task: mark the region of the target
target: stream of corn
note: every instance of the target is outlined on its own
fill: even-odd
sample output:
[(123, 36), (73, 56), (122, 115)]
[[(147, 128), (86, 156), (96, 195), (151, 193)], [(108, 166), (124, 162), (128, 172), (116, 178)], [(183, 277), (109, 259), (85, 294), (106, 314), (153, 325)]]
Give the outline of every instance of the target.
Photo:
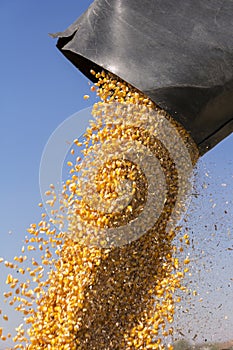
[[(85, 133), (84, 141), (75, 139), (71, 150), (72, 160), (76, 155), (76, 161), (68, 161), (70, 175), (64, 184), (61, 196), (56, 193), (56, 189), (52, 183), (46, 194), (53, 218), (44, 212), (39, 223), (30, 225), (21, 254), (15, 257), (13, 263), (0, 259), (11, 270), (6, 279), (7, 289), (3, 296), (14, 309), (24, 315), (24, 321), (16, 330), (16, 334), (7, 334), (7, 322), (0, 330), (0, 336), (3, 341), (12, 338), (15, 344), (14, 349), (40, 350), (44, 349), (57, 350), (128, 350), (163, 349), (172, 350), (173, 323), (176, 305), (179, 304), (185, 291), (184, 277), (188, 270), (189, 258), (180, 261), (177, 256), (178, 251), (184, 250), (189, 243), (188, 233), (183, 235), (183, 247), (177, 247), (174, 243), (174, 239), (181, 228), (177, 226), (167, 232), (166, 223), (172, 212), (177, 194), (177, 174), (171, 158), (162, 143), (150, 136), (149, 132), (124, 123), (124, 118), (119, 114), (115, 124), (116, 110), (111, 115), (111, 108), (107, 109), (107, 123), (106, 119), (106, 107), (116, 103), (128, 106), (141, 106), (140, 111), (153, 110), (173, 124), (186, 145), (194, 166), (198, 158), (198, 153), (191, 139), (185, 130), (162, 111), (147, 97), (128, 84), (110, 74), (91, 71), (98, 81), (91, 88), (101, 99), (93, 107), (94, 119)], [(165, 176), (166, 183), (169, 189), (163, 211), (154, 225), (148, 229), (146, 222), (140, 221), (141, 229), (145, 233), (136, 239), (132, 236), (127, 244), (108, 244), (108, 237), (98, 234), (105, 228), (116, 228), (125, 226), (143, 211), (149, 189), (146, 177), (142, 170), (133, 162), (123, 158), (114, 158), (107, 160), (92, 179), (98, 194), (96, 201), (111, 201), (118, 198), (122, 180), (131, 182), (131, 201), (119, 211), (95, 210), (85, 202), (83, 194), (88, 190), (79, 179), (80, 172), (97, 167), (101, 159), (91, 157), (91, 152), (101, 144), (107, 145), (110, 140), (112, 146), (118, 138), (136, 141), (145, 147), (160, 160)], [(33, 257), (34, 251), (41, 252), (41, 258), (37, 259)], [(59, 210), (53, 210), (55, 201), (59, 201)], [(81, 155), (87, 159), (84, 170)], [(61, 229), (65, 220), (69, 222), (65, 229)], [(1, 315), (6, 322), (7, 315)], [(142, 119), (142, 111), (137, 116)]]

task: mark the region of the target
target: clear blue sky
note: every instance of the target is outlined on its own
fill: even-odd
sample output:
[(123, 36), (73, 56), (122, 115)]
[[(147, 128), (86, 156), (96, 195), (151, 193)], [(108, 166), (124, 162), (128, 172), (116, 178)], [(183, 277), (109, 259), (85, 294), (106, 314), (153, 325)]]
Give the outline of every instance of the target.
[(56, 48), (56, 40), (49, 37), (48, 33), (62, 31), (84, 11), (92, 1), (43, 1), (39, 2), (26, 0), (20, 1), (13, 0), (7, 1), (1, 0), (0, 5), (1, 49), (0, 80), (0, 101), (1, 134), (0, 141), (1, 163), (0, 181), (1, 191), (0, 201), (1, 211), (1, 235), (10, 230), (15, 231), (14, 241), (20, 236), (29, 222), (36, 220), (38, 215), (37, 203), (40, 199), (38, 179), (39, 165), (43, 149), (50, 135), (59, 124), (73, 113), (90, 105), (91, 101), (83, 101), (83, 95), (89, 91), (88, 80), (72, 66)]
[[(52, 133), (60, 123), (74, 113), (94, 103), (94, 98), (88, 101), (83, 101), (83, 95), (89, 92), (88, 80), (72, 66), (56, 48), (56, 41), (47, 34), (65, 30), (91, 4), (92, 0), (52, 0), (46, 1), (24, 0), (0, 0), (0, 23), (1, 41), (0, 76), (0, 116), (1, 120), (0, 139), (0, 159), (1, 163), (0, 180), (0, 253), (5, 259), (10, 260), (18, 253), (27, 228), (30, 223), (39, 221), (40, 211), (37, 205), (40, 201), (39, 180), (39, 165), (44, 146)], [(194, 218), (190, 221), (190, 225), (197, 230), (201, 240), (208, 235), (205, 225), (214, 226), (213, 222), (221, 222), (222, 232), (226, 233), (228, 229), (232, 230), (232, 213), (233, 177), (233, 164), (232, 160), (233, 144), (233, 136), (230, 136), (215, 148), (203, 157), (204, 166), (211, 175), (210, 186), (203, 198), (193, 206), (195, 213)], [(219, 210), (215, 210), (214, 218), (212, 221), (202, 215), (205, 211), (206, 216), (211, 216), (211, 208), (208, 203), (214, 196), (214, 201), (219, 202)], [(232, 265), (232, 255), (227, 251), (222, 258), (228, 267)], [(221, 215), (224, 202), (228, 202), (228, 214)], [(0, 290), (4, 290), (4, 280), (5, 272), (1, 272)], [(15, 321), (8, 325), (10, 330), (18, 322), (16, 317)], [(218, 249), (216, 241), (212, 241), (213, 250)], [(204, 207), (201, 211), (199, 206), (200, 202)], [(205, 171), (201, 170), (200, 175), (204, 176)], [(220, 186), (227, 181), (227, 187)], [(225, 277), (232, 278), (228, 272)], [(231, 324), (227, 326), (233, 328), (233, 319)], [(8, 231), (14, 232), (8, 236)], [(226, 244), (230, 244), (229, 238)], [(217, 254), (213, 251), (213, 257)]]

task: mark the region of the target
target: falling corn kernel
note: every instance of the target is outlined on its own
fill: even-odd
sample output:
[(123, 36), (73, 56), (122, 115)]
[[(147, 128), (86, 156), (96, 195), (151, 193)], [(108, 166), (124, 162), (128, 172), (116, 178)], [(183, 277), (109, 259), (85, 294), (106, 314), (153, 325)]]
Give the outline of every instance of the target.
[(27, 247), (28, 251), (32, 251), (37, 249), (34, 247), (34, 246), (30, 245)]

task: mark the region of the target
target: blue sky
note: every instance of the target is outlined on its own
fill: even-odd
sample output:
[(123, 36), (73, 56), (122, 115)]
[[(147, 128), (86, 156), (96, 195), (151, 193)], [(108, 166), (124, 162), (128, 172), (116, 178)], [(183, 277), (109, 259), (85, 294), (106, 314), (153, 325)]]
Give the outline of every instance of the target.
[[(41, 213), (37, 205), (41, 200), (39, 186), (39, 169), (40, 161), (45, 144), (56, 127), (72, 114), (91, 105), (95, 101), (95, 97), (85, 102), (82, 95), (89, 93), (88, 80), (74, 67), (67, 60), (56, 48), (56, 40), (52, 39), (48, 34), (66, 29), (93, 2), (89, 0), (47, 1), (23, 0), (0, 0), (1, 59), (0, 64), (0, 118), (1, 122), (0, 137), (0, 158), (1, 162), (0, 181), (0, 253), (6, 260), (10, 260), (19, 252), (26, 230), (30, 223), (39, 221)], [(205, 226), (212, 227), (216, 222), (221, 224), (221, 230), (227, 234), (228, 229), (232, 230), (232, 219), (233, 171), (232, 153), (233, 149), (233, 134), (203, 157), (200, 176), (204, 177), (206, 171), (210, 173), (209, 187), (204, 196), (193, 204), (195, 213), (194, 218), (190, 219), (190, 225), (197, 230), (201, 241), (207, 234)], [(221, 257), (228, 267), (232, 265), (232, 255), (228, 252)], [(218, 203), (211, 220), (211, 199)], [(212, 240), (213, 256), (217, 254), (217, 241)], [(4, 278), (1, 277), (0, 290), (4, 290)], [(9, 326), (11, 330), (17, 323), (17, 317)], [(233, 277), (227, 271), (225, 279)], [(233, 320), (227, 325), (233, 329)], [(223, 213), (227, 204), (227, 214)], [(221, 185), (227, 182), (227, 188)], [(200, 212), (200, 203), (204, 206)], [(228, 240), (226, 244), (230, 244), (230, 238)], [(1, 276), (6, 275), (3, 270)], [(203, 217), (203, 212), (207, 214)]]
[(22, 232), (28, 223), (36, 219), (37, 213), (37, 208), (36, 204), (40, 199), (38, 180), (38, 170), (43, 149), (50, 135), (61, 122), (75, 112), (88, 106), (92, 101), (83, 101), (83, 95), (89, 91), (88, 81), (81, 73), (70, 64), (56, 48), (56, 40), (49, 37), (47, 33), (62, 31), (87, 8), (91, 1), (60, 1), (38, 2), (26, 0), (20, 1), (0, 1), (0, 22), (2, 37), (1, 45), (0, 86), (0, 107), (1, 129), (0, 145), (2, 166), (0, 175), (1, 179), (1, 234), (10, 230), (18, 233)]

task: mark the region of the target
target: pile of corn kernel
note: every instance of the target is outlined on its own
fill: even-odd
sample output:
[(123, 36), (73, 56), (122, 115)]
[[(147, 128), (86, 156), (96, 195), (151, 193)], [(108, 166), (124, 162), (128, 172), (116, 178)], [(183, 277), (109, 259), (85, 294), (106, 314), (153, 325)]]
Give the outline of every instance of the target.
[[(14, 349), (40, 350), (44, 349), (63, 350), (104, 350), (163, 349), (172, 350), (173, 323), (176, 305), (181, 301), (180, 291), (184, 291), (183, 278), (188, 269), (189, 257), (180, 262), (176, 255), (178, 248), (172, 243), (180, 227), (168, 233), (166, 229), (166, 222), (172, 210), (176, 193), (176, 186), (168, 180), (177, 178), (169, 158), (157, 142), (155, 145), (147, 134), (142, 135), (136, 130), (124, 127), (119, 123), (112, 128), (104, 124), (104, 117), (99, 111), (100, 104), (116, 102), (143, 105), (159, 110), (151, 100), (125, 82), (110, 74), (91, 71), (98, 81), (91, 89), (102, 99), (93, 108), (94, 119), (87, 130), (84, 142), (74, 140), (75, 147), (71, 149), (71, 155), (79, 154), (75, 162), (69, 161), (70, 177), (64, 185), (59, 211), (53, 210), (53, 206), (58, 197), (53, 184), (47, 194), (53, 219), (43, 213), (41, 223), (31, 224), (20, 256), (16, 256), (13, 263), (0, 260), (8, 268), (12, 270), (8, 275), (6, 282), (10, 290), (4, 293), (5, 300), (24, 316), (24, 323), (17, 328), (14, 336), (5, 331), (6, 327), (0, 328), (0, 336), (3, 341), (12, 338), (15, 344)], [(143, 209), (147, 188), (145, 176), (135, 165), (125, 160), (114, 159), (105, 165), (105, 170), (98, 173), (95, 184), (100, 197), (110, 199), (118, 197), (117, 184), (123, 179), (131, 179), (134, 199), (121, 213), (111, 214), (91, 209), (82, 198), (81, 186), (78, 178), (82, 164), (79, 147), (84, 145), (83, 156), (88, 156), (95, 144), (104, 143), (110, 138), (122, 137), (122, 134), (148, 145), (157, 157), (164, 157), (164, 169), (170, 190), (164, 210), (155, 225), (149, 230), (144, 226), (145, 235), (123, 246), (104, 247), (104, 244), (92, 245), (84, 228), (95, 227), (96, 232), (104, 227), (115, 227), (126, 224)], [(194, 164), (198, 156), (189, 136), (180, 126), (175, 126), (187, 145)], [(63, 225), (65, 219), (64, 208), (68, 214), (68, 226), (65, 232), (56, 228)], [(34, 250), (41, 251), (41, 258), (37, 261), (33, 256)], [(189, 245), (189, 238), (186, 233), (182, 240)], [(81, 230), (77, 217), (85, 224)], [(7, 315), (1, 315), (5, 323), (9, 320)], [(165, 119), (170, 117), (163, 113)], [(93, 166), (90, 161), (88, 165)]]

